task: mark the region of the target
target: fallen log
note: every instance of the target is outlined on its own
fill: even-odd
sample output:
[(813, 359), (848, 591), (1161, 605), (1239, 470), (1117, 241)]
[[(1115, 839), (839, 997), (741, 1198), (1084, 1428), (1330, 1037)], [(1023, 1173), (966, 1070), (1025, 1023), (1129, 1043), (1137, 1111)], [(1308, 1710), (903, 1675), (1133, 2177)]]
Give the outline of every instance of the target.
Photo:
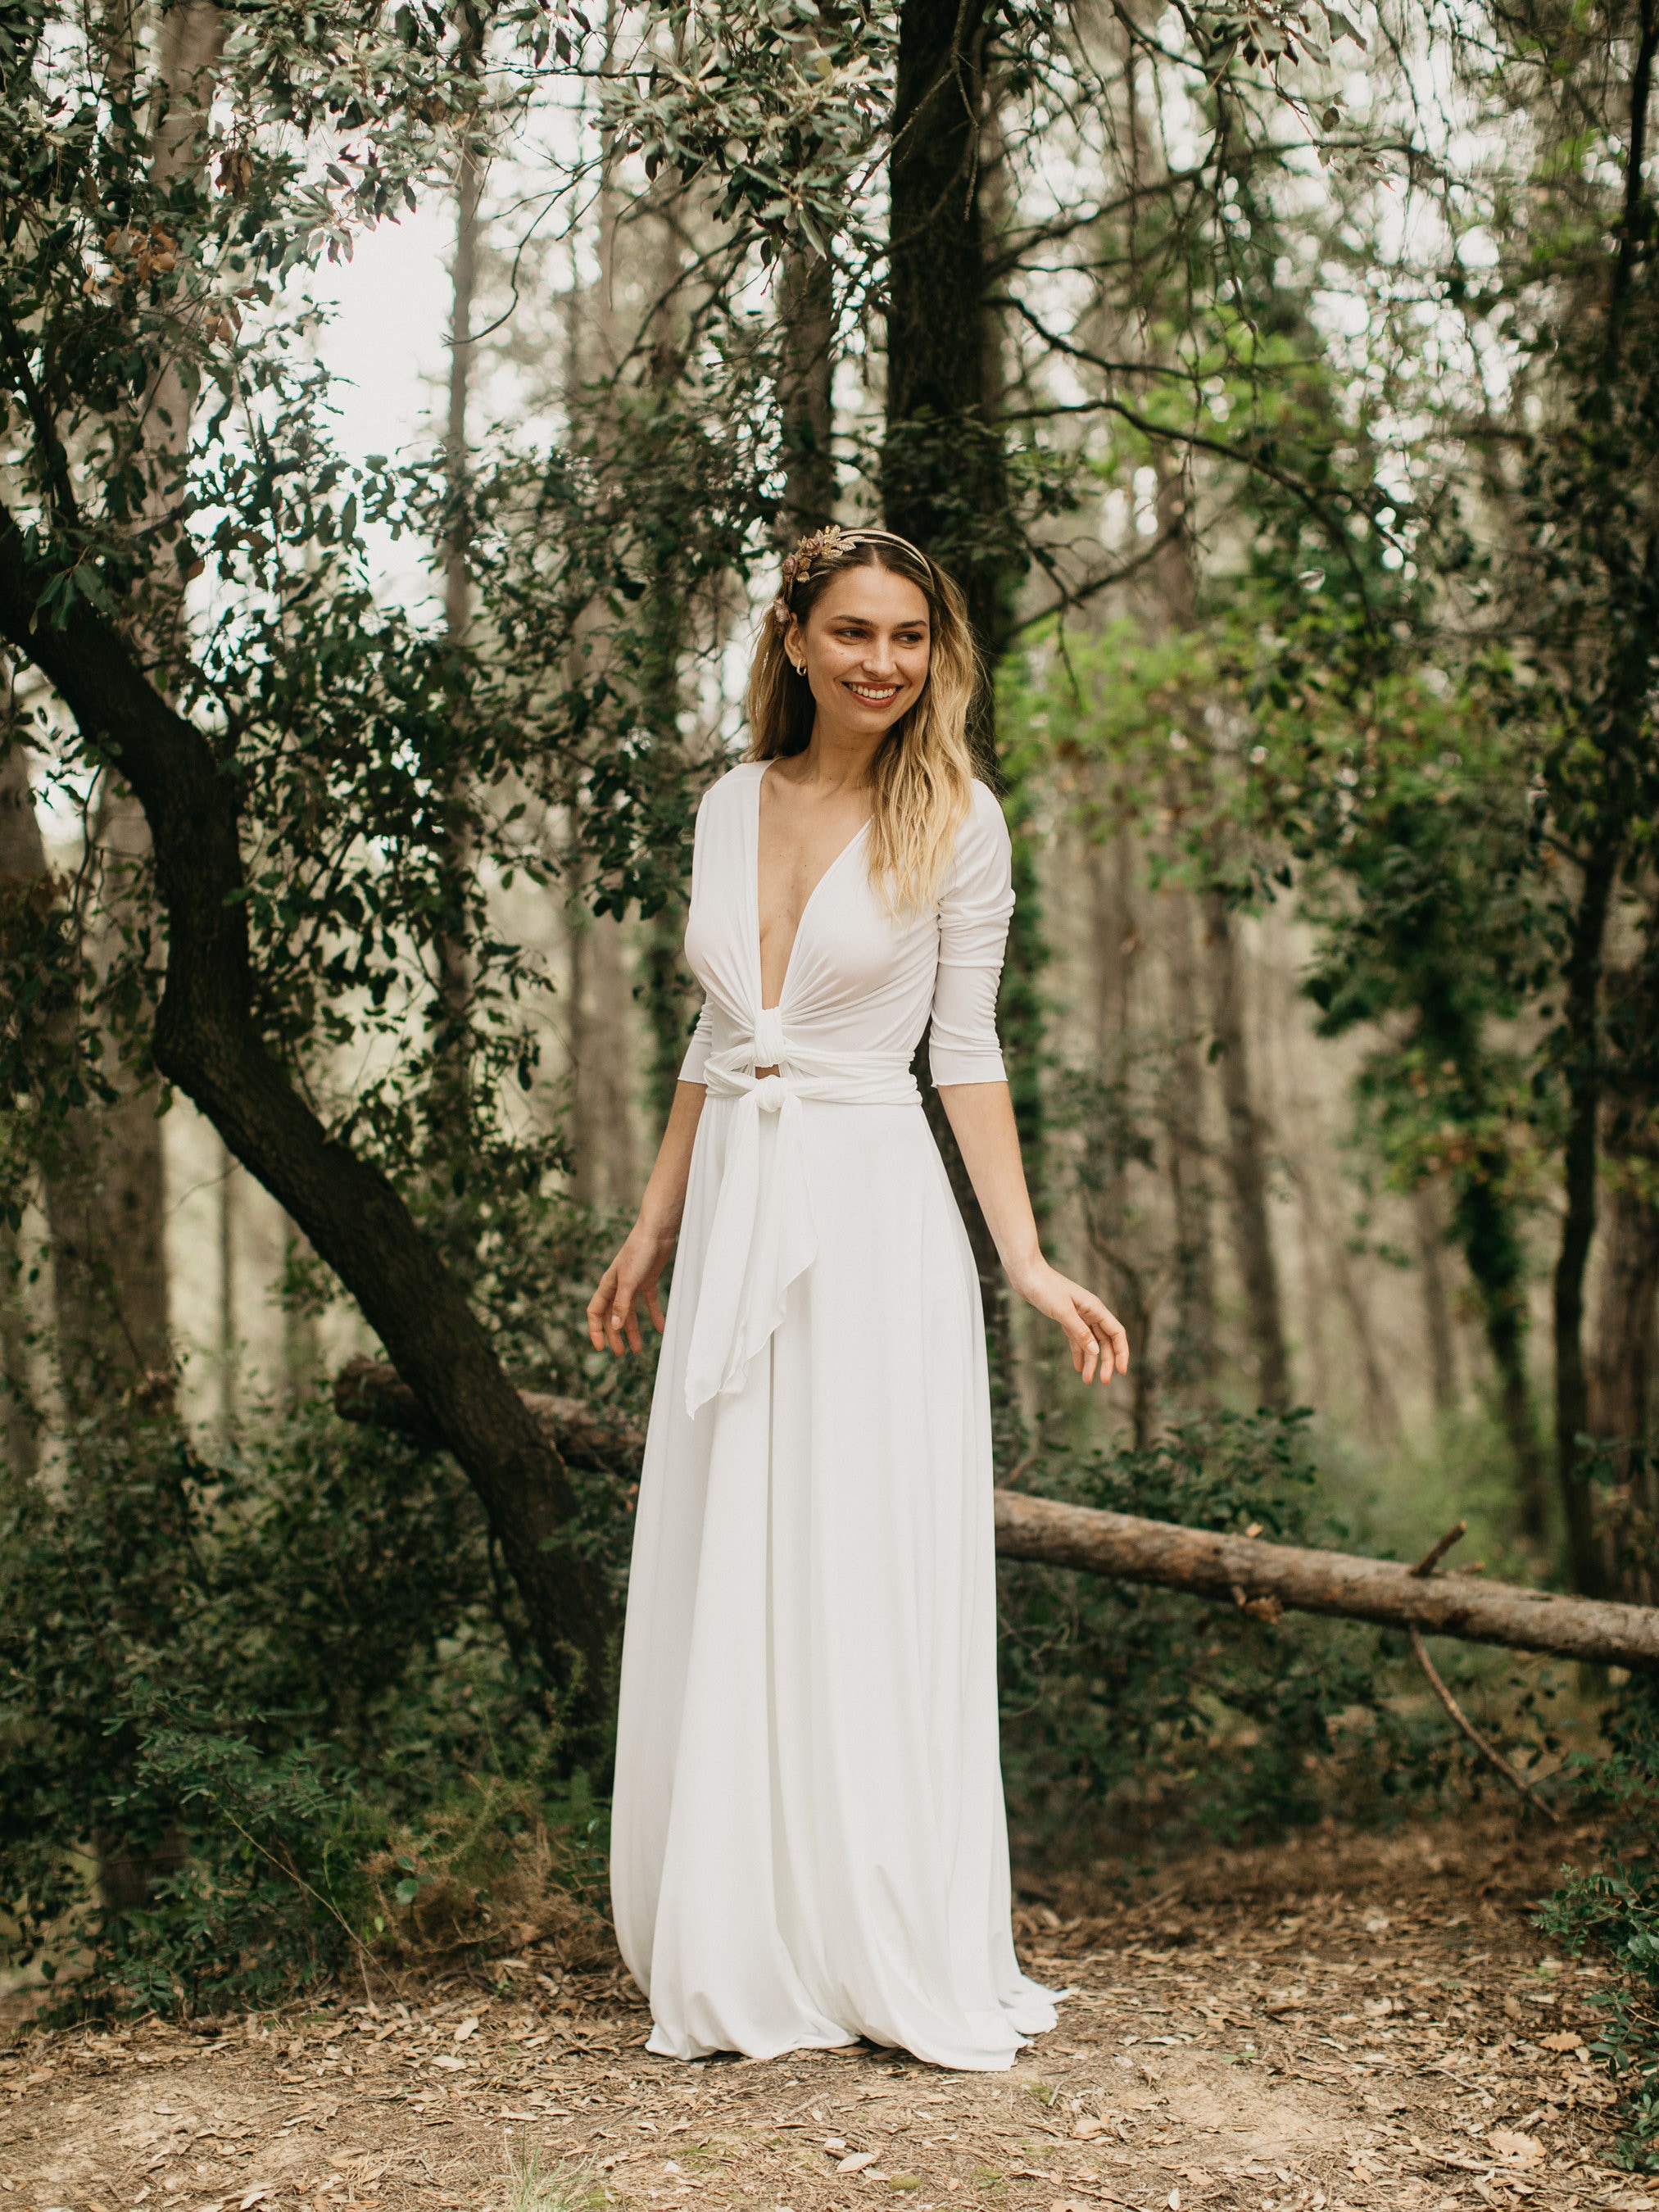
[(1269, 1620), (1285, 1609), (1369, 1621), (1382, 1626), (1638, 1669), (1659, 1668), (1659, 1609), (1589, 1600), (1456, 1575), (1419, 1575), (1410, 1565), (1169, 1524), (1000, 1490), (996, 1494), (997, 1549), (1001, 1555), (1223, 1599)]
[[(1376, 1625), (1640, 1670), (1659, 1668), (1659, 1609), (1589, 1600), (1431, 1571), (1436, 1553), (1417, 1566), (1217, 1533), (1000, 1490), (995, 1492), (996, 1548), (1001, 1556), (1182, 1591), (1237, 1606), (1270, 1621), (1286, 1610), (1364, 1620)], [(568, 1464), (637, 1478), (644, 1439), (637, 1425), (608, 1420), (576, 1399), (527, 1392), (522, 1394)], [(335, 1385), (335, 1407), (343, 1417), (413, 1434), (437, 1446), (410, 1392), (392, 1367), (359, 1356), (343, 1370)]]

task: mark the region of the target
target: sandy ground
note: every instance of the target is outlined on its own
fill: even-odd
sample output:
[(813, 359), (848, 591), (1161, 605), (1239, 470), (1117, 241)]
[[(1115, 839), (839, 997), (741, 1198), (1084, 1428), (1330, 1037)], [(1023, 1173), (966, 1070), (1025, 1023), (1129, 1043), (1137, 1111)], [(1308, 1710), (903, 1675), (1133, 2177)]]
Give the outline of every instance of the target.
[(917, 2207), (1086, 2208), (1291, 2208), (1659, 2207), (1659, 2193), (1612, 2166), (1611, 2092), (1583, 2050), (1593, 1973), (1549, 1953), (1526, 1917), (1564, 1855), (1593, 1854), (1594, 1843), (1488, 1816), (1358, 1838), (1328, 1830), (1261, 1853), (1212, 1852), (1128, 1887), (1098, 1875), (1023, 1904), (1018, 1924), (1028, 1969), (1073, 1991), (1058, 2027), (1001, 2075), (942, 2073), (889, 2051), (681, 2065), (646, 2055), (647, 2014), (621, 1971), (567, 1978), (533, 1948), (462, 1980), (342, 1994), (337, 2003), (184, 2032), (159, 2024), (47, 2033), (24, 2027), (0, 2055), (0, 2212), (552, 2212), (562, 2206), (856, 2212), (895, 2199)]

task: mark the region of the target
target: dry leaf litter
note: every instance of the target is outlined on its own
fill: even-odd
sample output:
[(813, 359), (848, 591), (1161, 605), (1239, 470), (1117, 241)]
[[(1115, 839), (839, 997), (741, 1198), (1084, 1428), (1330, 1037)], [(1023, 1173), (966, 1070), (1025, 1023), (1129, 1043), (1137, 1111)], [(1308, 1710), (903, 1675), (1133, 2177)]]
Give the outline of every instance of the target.
[(1096, 1876), (1025, 1888), (1017, 1924), (1024, 1963), (1038, 1978), (1073, 1989), (1058, 2027), (1006, 2075), (951, 2074), (875, 2049), (684, 2066), (646, 2054), (647, 2013), (620, 1966), (576, 1973), (532, 1943), (461, 1979), (377, 1987), (355, 2002), (183, 2030), (161, 2024), (42, 2033), (9, 2001), (15, 2039), (0, 2048), (0, 2212), (560, 2212), (580, 2205), (673, 2212), (727, 2205), (769, 2212), (865, 2212), (875, 2203), (1169, 2212), (1243, 2206), (1260, 2212), (1458, 2211), (1483, 2205), (1659, 2210), (1659, 2192), (1612, 2166), (1612, 2091), (1587, 2056), (1594, 1972), (1550, 1952), (1527, 1917), (1564, 1855), (1594, 1859), (1593, 1837), (1559, 1839), (1492, 1815), (1376, 1838), (1326, 1829), (1270, 1850), (1212, 1853), (1134, 1882)]

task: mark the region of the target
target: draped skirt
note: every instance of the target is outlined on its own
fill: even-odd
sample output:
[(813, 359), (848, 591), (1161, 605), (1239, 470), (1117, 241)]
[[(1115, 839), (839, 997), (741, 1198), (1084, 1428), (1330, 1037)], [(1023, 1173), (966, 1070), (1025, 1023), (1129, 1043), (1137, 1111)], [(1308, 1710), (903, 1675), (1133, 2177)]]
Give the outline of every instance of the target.
[[(1053, 1996), (1019, 1972), (1011, 1936), (1009, 1866), (997, 1734), (994, 1559), (988, 1390), (978, 1281), (962, 1222), (921, 1106), (802, 1102), (799, 1145), (817, 1235), (815, 1259), (787, 1288), (781, 1320), (732, 1390), (687, 1413), (684, 1378), (702, 1269), (738, 1100), (709, 1095), (696, 1138), (640, 1490), (623, 1661), (611, 1857), (616, 1923), (624, 1960), (652, 2004), (652, 2051), (688, 2060), (721, 2049), (758, 2057), (868, 2038), (950, 2068), (1005, 2069), (1025, 2038), (1054, 2026)], [(761, 1146), (779, 1143), (779, 1115), (761, 1116)]]

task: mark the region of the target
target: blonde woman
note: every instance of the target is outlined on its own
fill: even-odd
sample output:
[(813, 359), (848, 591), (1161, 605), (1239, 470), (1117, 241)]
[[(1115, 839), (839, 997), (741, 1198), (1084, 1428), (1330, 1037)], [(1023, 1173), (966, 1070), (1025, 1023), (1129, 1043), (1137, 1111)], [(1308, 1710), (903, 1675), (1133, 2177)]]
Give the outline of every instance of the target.
[[(964, 726), (977, 672), (960, 592), (928, 556), (890, 532), (826, 529), (801, 542), (767, 623), (750, 675), (750, 757), (709, 789), (698, 812), (686, 955), (707, 995), (637, 1222), (587, 1310), (593, 1345), (640, 1350), (640, 1301), (665, 1336), (641, 1484), (622, 1670), (611, 1862), (616, 1923), (623, 1955), (653, 2009), (652, 2051), (688, 2060), (725, 2049), (759, 2057), (869, 2039), (945, 2067), (1000, 2069), (1054, 2020), (1053, 1995), (1020, 1973), (1011, 1938), (1008, 1850), (998, 1752), (990, 1420), (981, 1301), (969, 1246), (909, 1069), (925, 1028), (933, 1077), (1014, 1288), (1062, 1329), (1085, 1383), (1127, 1370), (1125, 1332), (1097, 1297), (1052, 1268), (1039, 1250), (993, 1017), (1012, 898), (1008, 832), (994, 795), (973, 777)], [(667, 1322), (658, 1280), (678, 1245)]]

